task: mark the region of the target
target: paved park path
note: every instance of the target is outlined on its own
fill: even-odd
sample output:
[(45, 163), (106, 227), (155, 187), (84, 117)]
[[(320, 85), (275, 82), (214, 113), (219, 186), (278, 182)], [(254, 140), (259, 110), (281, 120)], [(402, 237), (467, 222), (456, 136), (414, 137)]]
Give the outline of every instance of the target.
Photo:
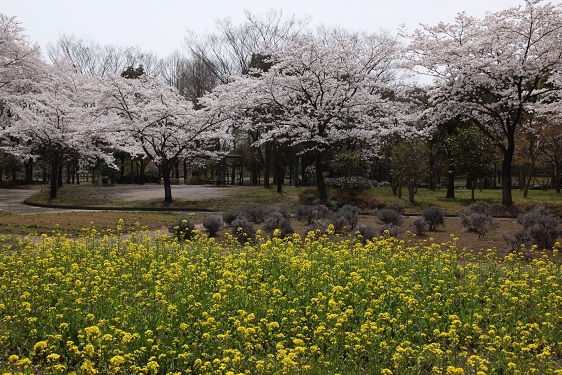
[[(164, 198), (164, 190), (162, 185), (119, 185), (110, 187), (92, 187), (92, 192), (97, 195), (101, 201), (105, 200), (128, 201), (132, 202), (145, 201)], [(82, 211), (78, 209), (72, 209), (41, 207), (36, 207), (24, 204), (24, 200), (37, 193), (37, 190), (29, 189), (0, 189), (0, 209), (4, 211), (16, 214), (30, 214), (50, 212)], [(197, 200), (228, 197), (236, 187), (220, 187), (193, 185), (174, 185), (172, 188), (172, 196), (176, 199), (182, 199)]]

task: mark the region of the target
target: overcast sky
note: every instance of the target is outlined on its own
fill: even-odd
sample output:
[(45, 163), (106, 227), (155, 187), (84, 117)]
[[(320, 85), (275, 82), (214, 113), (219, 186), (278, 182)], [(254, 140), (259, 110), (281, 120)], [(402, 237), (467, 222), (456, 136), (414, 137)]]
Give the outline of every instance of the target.
[(113, 0), (0, 0), (0, 12), (8, 16), (15, 16), (25, 29), (31, 41), (39, 43), (44, 50), (48, 43), (55, 43), (61, 33), (89, 38), (103, 45), (112, 44), (127, 46), (136, 46), (164, 57), (176, 50), (181, 50), (187, 29), (202, 33), (215, 31), (215, 20), (229, 17), (237, 24), (244, 22), (244, 10), (257, 14), (280, 8), (286, 16), (310, 16), (312, 25), (340, 26), (352, 31), (374, 32), (383, 29), (394, 33), (402, 23), (411, 31), (418, 27), (420, 23), (433, 25), (440, 21), (451, 22), (457, 13), (464, 11), (469, 15), (481, 17), (488, 11), (492, 12), (523, 4), (522, 0), (323, 0)]

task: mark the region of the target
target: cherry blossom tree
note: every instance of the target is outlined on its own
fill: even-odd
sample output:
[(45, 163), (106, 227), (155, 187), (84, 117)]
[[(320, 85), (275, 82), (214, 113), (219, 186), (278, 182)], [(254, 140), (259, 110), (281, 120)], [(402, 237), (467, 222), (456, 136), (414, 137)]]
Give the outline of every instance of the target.
[(474, 121), (482, 133), (488, 137), (502, 154), (502, 204), (509, 205), (513, 204), (511, 189), (512, 163), (515, 150), (516, 134), (521, 131), (525, 114), (538, 110), (547, 103), (555, 101), (561, 86), (555, 79), (562, 68), (562, 7), (538, 0), (526, 0), (525, 5), (494, 13), (488, 13), (483, 19), (476, 19), (461, 13), (452, 24), (441, 23), (435, 26), (424, 26), (414, 32), (409, 49), (410, 63), (424, 73), (433, 76), (435, 85), (430, 94), (435, 122), (441, 122), (460, 115)]
[(78, 155), (82, 160), (103, 158), (111, 163), (103, 149), (103, 131), (95, 126), (95, 118), (91, 116), (90, 109), (95, 106), (91, 94), (91, 81), (84, 76), (76, 73), (67, 66), (57, 64), (44, 67), (44, 73), (41, 79), (29, 86), (29, 91), (23, 95), (15, 94), (8, 96), (7, 105), (12, 115), (12, 120), (8, 126), (3, 129), (0, 135), (11, 142), (3, 147), (9, 153), (19, 156), (23, 159), (41, 157), (47, 162), (50, 168), (50, 199), (57, 198), (58, 174), (60, 169), (65, 161)]
[[(7, 96), (16, 93), (24, 94), (29, 88), (29, 83), (34, 80), (37, 80), (42, 71), (44, 63), (41, 59), (41, 53), (38, 45), (32, 44), (24, 34), (25, 31), (15, 17), (10, 17), (0, 14), (0, 129), (9, 125), (13, 119), (6, 104), (8, 99)], [(6, 164), (10, 165), (10, 169), (14, 171), (16, 166), (21, 166), (20, 162), (24, 162), (26, 173), (26, 180), (31, 180), (33, 162), (32, 159), (22, 160), (13, 156), (0, 151), (0, 156)], [(0, 146), (7, 140), (0, 138)], [(15, 171), (11, 177), (15, 178)]]
[(142, 76), (137, 79), (128, 79), (113, 75), (103, 82), (105, 86), (98, 99), (105, 117), (105, 121), (113, 127), (114, 131), (113, 145), (133, 155), (144, 154), (152, 159), (160, 171), (163, 179), (165, 195), (164, 202), (171, 203), (172, 198), (170, 174), (178, 159), (187, 155), (195, 149), (203, 145), (208, 139), (223, 136), (217, 129), (213, 121), (197, 115), (193, 108), (193, 104), (181, 96), (176, 88), (169, 86), (157, 78), (149, 76)]
[(306, 35), (275, 50), (264, 51), (261, 55), (268, 56), (271, 67), (266, 71), (253, 71), (231, 83), (219, 87), (203, 101), (207, 107), (217, 109), (223, 116), (233, 118), (249, 127), (262, 127), (256, 144), (274, 141), (279, 144), (289, 145), (314, 154), (316, 183), (321, 199), (328, 199), (324, 176), (326, 156), (345, 144), (359, 140), (375, 149), (382, 135), (406, 130), (405, 121), (402, 117), (405, 105), (391, 99), (395, 65), (398, 55), (398, 45), (395, 39), (387, 35), (350, 34), (339, 30), (331, 30), (315, 35)]
[(32, 45), (24, 33), (24, 29), (16, 19), (15, 17), (9, 17), (0, 13), (0, 93), (7, 91), (10, 84), (14, 84), (19, 81), (33, 79), (42, 68), (41, 53), (38, 45)]

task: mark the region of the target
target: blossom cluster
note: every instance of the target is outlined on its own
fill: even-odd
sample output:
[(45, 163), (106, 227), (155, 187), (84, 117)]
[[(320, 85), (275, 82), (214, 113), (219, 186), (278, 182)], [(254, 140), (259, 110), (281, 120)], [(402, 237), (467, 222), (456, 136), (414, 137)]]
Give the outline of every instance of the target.
[(562, 267), (546, 256), (529, 261), (515, 254), (501, 259), (493, 253), (477, 256), (458, 251), (453, 236), (450, 243), (411, 243), (387, 237), (365, 242), (342, 238), (338, 241), (318, 235), (258, 238), (251, 244), (241, 244), (232, 238), (219, 242), (199, 233), (190, 241), (179, 241), (162, 233), (154, 237), (143, 231), (124, 238), (92, 233), (73, 239), (61, 235), (45, 236), (39, 241), (0, 236), (0, 372), (15, 374), (345, 374), (562, 374), (560, 359), (562, 355)]

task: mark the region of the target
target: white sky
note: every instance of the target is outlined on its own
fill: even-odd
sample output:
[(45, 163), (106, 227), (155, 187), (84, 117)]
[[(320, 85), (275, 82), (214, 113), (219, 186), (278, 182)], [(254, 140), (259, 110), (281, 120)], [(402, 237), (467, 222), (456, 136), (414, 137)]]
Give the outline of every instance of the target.
[(31, 41), (39, 43), (44, 51), (47, 43), (55, 43), (61, 34), (66, 34), (89, 38), (103, 45), (110, 44), (129, 46), (137, 46), (146, 51), (151, 51), (163, 58), (175, 50), (181, 50), (187, 28), (200, 33), (215, 31), (215, 20), (230, 17), (237, 25), (244, 21), (244, 9), (258, 15), (273, 9), (282, 9), (285, 16), (310, 16), (312, 25), (340, 26), (352, 31), (374, 32), (383, 29), (394, 34), (402, 23), (412, 32), (420, 23), (433, 25), (440, 21), (451, 22), (457, 13), (464, 11), (470, 16), (481, 17), (488, 11), (492, 12), (523, 4), (522, 0), (322, 0), (110, 0), (0, 0), (0, 13), (10, 16), (15, 16), (24, 28)]

